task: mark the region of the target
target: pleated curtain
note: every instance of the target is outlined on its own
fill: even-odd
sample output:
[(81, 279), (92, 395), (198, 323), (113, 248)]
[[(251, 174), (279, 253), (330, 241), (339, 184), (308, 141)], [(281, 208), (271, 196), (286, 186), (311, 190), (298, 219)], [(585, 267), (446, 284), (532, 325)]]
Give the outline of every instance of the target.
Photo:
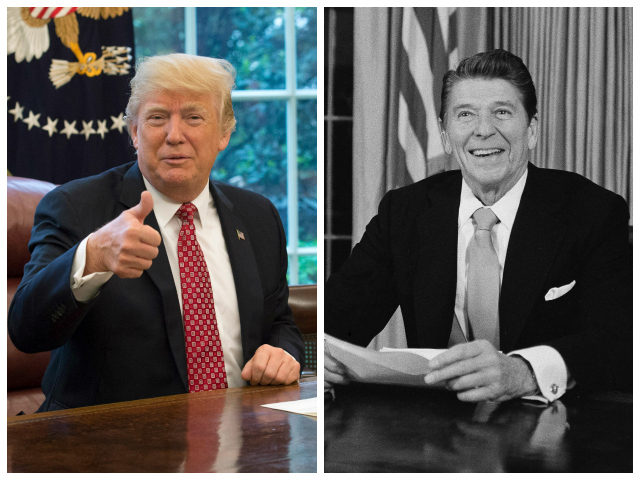
[(631, 207), (632, 193), (632, 8), (495, 8), (494, 13), (494, 47), (509, 50), (522, 58), (532, 74), (538, 93), (540, 125), (540, 137), (531, 161), (539, 166), (577, 172), (598, 184), (623, 196)]

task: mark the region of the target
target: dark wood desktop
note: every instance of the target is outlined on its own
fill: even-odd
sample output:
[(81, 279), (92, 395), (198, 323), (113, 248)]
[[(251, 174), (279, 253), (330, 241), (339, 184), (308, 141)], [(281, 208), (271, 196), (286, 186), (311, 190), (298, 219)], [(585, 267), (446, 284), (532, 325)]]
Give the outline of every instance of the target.
[(353, 385), (336, 389), (335, 401), (325, 401), (324, 445), (325, 449), (324, 471), (329, 472), (632, 472), (633, 411), (631, 394), (611, 393), (587, 396), (570, 391), (559, 401), (547, 407), (517, 400), (500, 404), (486, 402), (477, 404), (459, 402), (452, 392), (393, 386)]
[(263, 404), (296, 400), (317, 396), (316, 378), (303, 378), (299, 385), (283, 387), (259, 386), (163, 397), (8, 418), (7, 433), (8, 472), (313, 472), (317, 472), (317, 423), (315, 418), (262, 407)]

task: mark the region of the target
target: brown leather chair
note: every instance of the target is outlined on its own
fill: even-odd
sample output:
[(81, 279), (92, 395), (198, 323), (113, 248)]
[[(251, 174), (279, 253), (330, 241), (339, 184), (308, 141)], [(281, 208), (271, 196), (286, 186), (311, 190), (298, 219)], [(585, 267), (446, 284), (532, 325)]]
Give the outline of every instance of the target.
[[(51, 183), (33, 179), (9, 176), (7, 180), (7, 307), (9, 306), (23, 275), (23, 269), (30, 257), (27, 247), (33, 224), (35, 208), (43, 196), (56, 186)], [(7, 412), (9, 416), (16, 415), (20, 412), (33, 413), (45, 399), (40, 387), (41, 380), (49, 360), (50, 353), (26, 354), (18, 350), (7, 335)]]
[(305, 344), (305, 368), (302, 374), (310, 374), (315, 375), (317, 371), (316, 350), (317, 352), (317, 285), (300, 285), (289, 287), (289, 306), (291, 307), (295, 323), (301, 331)]

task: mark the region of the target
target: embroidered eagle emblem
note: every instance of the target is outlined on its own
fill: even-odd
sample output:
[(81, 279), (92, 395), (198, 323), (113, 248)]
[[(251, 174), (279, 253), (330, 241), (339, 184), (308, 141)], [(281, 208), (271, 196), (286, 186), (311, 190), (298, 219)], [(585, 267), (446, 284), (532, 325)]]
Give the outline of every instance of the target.
[(102, 74), (111, 75), (125, 75), (129, 73), (131, 57), (131, 48), (124, 46), (102, 46), (100, 56), (94, 52), (83, 52), (79, 44), (79, 28), (77, 14), (96, 20), (121, 16), (129, 7), (8, 7), (7, 12), (7, 54), (15, 54), (15, 60), (19, 63), (25, 60), (29, 62), (34, 58), (39, 59), (50, 47), (48, 23), (53, 20), (55, 27), (55, 32), (63, 44), (72, 51), (78, 61), (72, 62), (53, 58), (49, 71), (49, 79), (57, 89), (69, 82), (77, 74), (92, 77)]

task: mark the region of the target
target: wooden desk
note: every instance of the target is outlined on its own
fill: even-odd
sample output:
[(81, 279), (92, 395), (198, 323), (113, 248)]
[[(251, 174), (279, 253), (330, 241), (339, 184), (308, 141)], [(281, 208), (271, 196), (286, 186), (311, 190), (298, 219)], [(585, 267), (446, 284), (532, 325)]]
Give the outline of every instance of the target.
[(631, 395), (614, 393), (586, 397), (570, 393), (547, 408), (515, 400), (503, 404), (487, 403), (471, 404), (458, 401), (453, 393), (415, 388), (353, 385), (336, 389), (336, 400), (325, 402), (325, 472), (599, 472), (632, 472), (632, 449), (633, 431)]
[(261, 407), (262, 404), (302, 399), (316, 396), (316, 381), (315, 377), (302, 380), (300, 384), (286, 387), (249, 387), (163, 397), (8, 418), (7, 433), (8, 472), (313, 472), (317, 472), (317, 423), (314, 418)]

